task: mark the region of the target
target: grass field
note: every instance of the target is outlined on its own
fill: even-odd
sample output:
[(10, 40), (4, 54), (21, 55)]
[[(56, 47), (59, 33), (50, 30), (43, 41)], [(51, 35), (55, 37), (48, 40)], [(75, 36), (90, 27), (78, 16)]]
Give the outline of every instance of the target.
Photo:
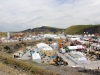
[(0, 75), (28, 75), (26, 74), (18, 71), (18, 70), (8, 66), (2, 63), (0, 63)]
[(75, 26), (71, 26), (67, 28), (66, 27), (65, 33), (70, 34), (80, 34), (84, 33), (84, 30), (88, 28), (96, 26), (100, 26), (100, 25), (73, 25)]

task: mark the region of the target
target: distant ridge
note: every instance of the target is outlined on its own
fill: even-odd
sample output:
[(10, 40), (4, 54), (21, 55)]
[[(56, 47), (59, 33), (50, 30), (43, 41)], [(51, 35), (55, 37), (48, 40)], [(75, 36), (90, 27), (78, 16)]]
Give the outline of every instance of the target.
[(93, 34), (97, 33), (100, 34), (100, 25), (73, 25), (75, 26), (71, 26), (65, 29), (65, 33), (68, 34), (83, 34), (84, 32), (88, 32), (89, 34)]
[(56, 32), (64, 30), (64, 29), (54, 27), (48, 26), (44, 26), (35, 28), (32, 29), (28, 29), (21, 32), (52, 32), (56, 33)]
[[(42, 26), (42, 27), (37, 27), (32, 29), (26, 29), (27, 30), (19, 31), (19, 32), (23, 32), (23, 33), (43, 32), (43, 33), (49, 33), (50, 32), (50, 33), (53, 32), (53, 33), (61, 33), (63, 31), (65, 32), (65, 34), (83, 34), (84, 32), (88, 32), (89, 34), (95, 34), (95, 33), (100, 34), (100, 25), (74, 25), (67, 28), (63, 29), (62, 28), (52, 27), (51, 26)], [(4, 37), (7, 36), (7, 33), (6, 32), (0, 32), (0, 37)], [(12, 33), (16, 33), (16, 32), (12, 32)], [(18, 33), (18, 32), (17, 33)]]

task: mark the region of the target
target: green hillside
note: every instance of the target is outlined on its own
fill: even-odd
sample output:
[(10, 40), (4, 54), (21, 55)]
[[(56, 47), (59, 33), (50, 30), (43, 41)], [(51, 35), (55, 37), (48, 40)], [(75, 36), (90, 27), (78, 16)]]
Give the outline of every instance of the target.
[(54, 27), (48, 26), (44, 26), (40, 27), (37, 27), (32, 29), (28, 29), (21, 32), (53, 32), (57, 33), (58, 31), (62, 31), (64, 29)]
[(7, 35), (7, 33), (5, 32), (0, 32), (0, 39), (2, 37), (6, 37)]
[(70, 34), (81, 34), (85, 32), (89, 32), (92, 31), (91, 33), (95, 33), (94, 32), (94, 31), (93, 30), (97, 27), (99, 27), (97, 32), (95, 32), (96, 33), (98, 33), (100, 30), (99, 31), (100, 25), (73, 25), (75, 26), (71, 26), (65, 29), (65, 33)]
[(42, 28), (49, 28), (58, 29), (62, 29), (60, 28), (49, 26), (42, 26)]

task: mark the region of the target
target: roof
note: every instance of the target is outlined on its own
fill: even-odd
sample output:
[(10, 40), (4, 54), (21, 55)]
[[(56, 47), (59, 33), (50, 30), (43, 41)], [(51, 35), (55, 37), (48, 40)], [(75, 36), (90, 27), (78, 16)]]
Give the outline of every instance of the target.
[(48, 45), (44, 43), (39, 43), (38, 45), (37, 43), (37, 48), (48, 47)]

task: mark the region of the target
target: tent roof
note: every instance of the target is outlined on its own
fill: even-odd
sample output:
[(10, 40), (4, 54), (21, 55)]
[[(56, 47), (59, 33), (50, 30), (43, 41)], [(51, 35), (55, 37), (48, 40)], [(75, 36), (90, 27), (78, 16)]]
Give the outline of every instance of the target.
[(44, 43), (39, 43), (38, 45), (37, 43), (37, 48), (48, 47), (48, 45)]
[(54, 50), (50, 47), (45, 47), (43, 48), (41, 49), (43, 50)]
[(77, 46), (68, 46), (68, 47), (70, 50), (77, 49), (78, 49)]
[(38, 54), (40, 53), (36, 53), (36, 52), (32, 54), (32, 59), (41, 59), (40, 55)]
[(76, 45), (78, 46), (69, 46), (67, 47), (71, 50), (80, 49), (85, 49), (85, 47), (81, 45)]
[(39, 43), (38, 45), (37, 43), (37, 48), (44, 50), (53, 50), (50, 46), (44, 43)]
[(78, 40), (76, 41), (80, 41), (80, 38), (69, 38), (69, 40), (73, 41)]

